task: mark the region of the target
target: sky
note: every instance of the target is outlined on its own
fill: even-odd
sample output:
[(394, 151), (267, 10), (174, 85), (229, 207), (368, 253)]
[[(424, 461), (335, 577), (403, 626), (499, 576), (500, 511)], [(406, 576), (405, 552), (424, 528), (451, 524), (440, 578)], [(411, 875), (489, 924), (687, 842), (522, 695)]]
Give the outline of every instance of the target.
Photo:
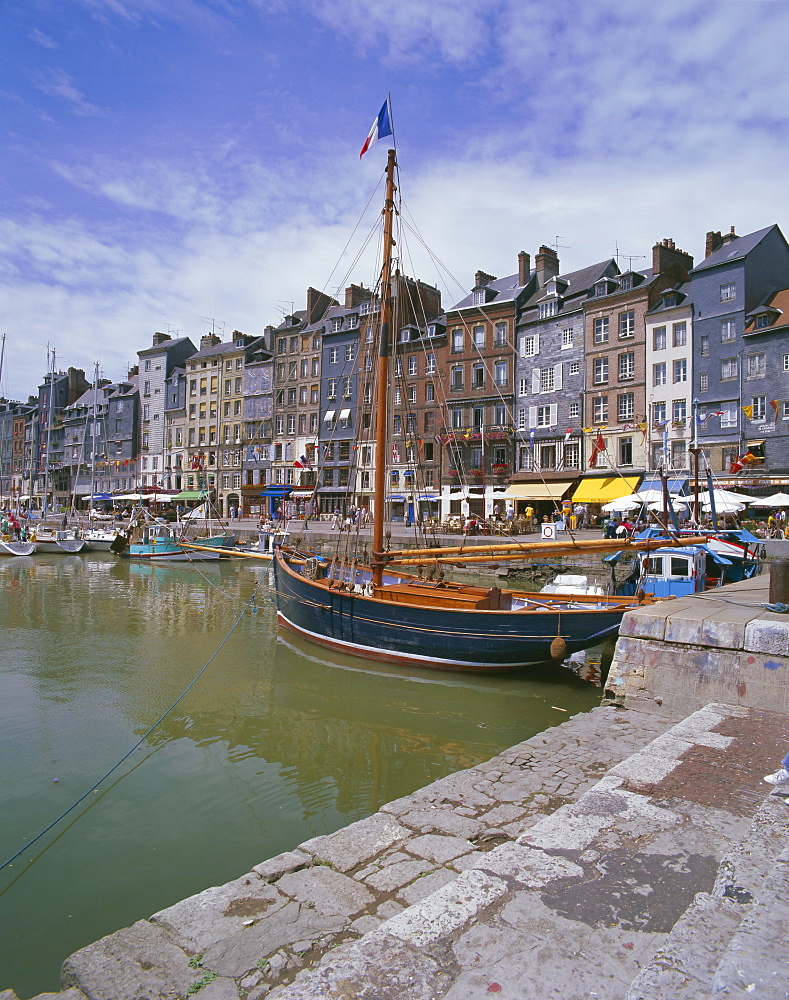
[(0, 332), (6, 335), (0, 395), (24, 400), (43, 379), (51, 346), (59, 370), (72, 366), (120, 380), (158, 330), (198, 340), (213, 329), (226, 339), (235, 330), (256, 335), (305, 303), (308, 285), (334, 294), (351, 282), (374, 282), (374, 262), (356, 255), (378, 212), (387, 141), (379, 143), (359, 161), (359, 150), (386, 95), (391, 94), (404, 214), (414, 228), (407, 245), (399, 247), (405, 272), (441, 287), (445, 307), (464, 297), (478, 269), (499, 276), (515, 273), (520, 249), (535, 255), (541, 243), (557, 247), (564, 273), (619, 254), (621, 265), (650, 266), (652, 244), (666, 237), (701, 260), (707, 230), (751, 232), (777, 222), (789, 236), (786, 212), (789, 82), (782, 39), (789, 38), (789, 2), (767, 0), (412, 0), (4, 0), (0, 8)]

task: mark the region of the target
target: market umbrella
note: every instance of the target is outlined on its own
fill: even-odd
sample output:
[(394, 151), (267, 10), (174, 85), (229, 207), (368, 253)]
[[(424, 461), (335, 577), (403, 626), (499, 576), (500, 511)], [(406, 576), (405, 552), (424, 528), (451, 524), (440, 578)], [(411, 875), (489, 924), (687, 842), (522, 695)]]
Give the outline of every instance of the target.
[[(688, 505), (689, 505), (687, 499), (671, 496), (671, 505), (675, 511), (687, 509)], [(663, 503), (661, 501), (648, 504), (648, 509), (654, 511), (663, 511)]]
[[(745, 509), (745, 504), (723, 499), (719, 501), (716, 497), (715, 504), (715, 510), (717, 514), (728, 513), (738, 513)], [(712, 511), (712, 505), (708, 502), (702, 501), (703, 510), (708, 513)]]
[[(716, 505), (720, 502), (728, 502), (746, 504), (751, 502), (754, 498), (736, 492), (723, 489), (714, 489), (712, 495), (714, 498)], [(709, 491), (699, 492), (699, 498), (702, 503), (709, 503), (711, 495)]]
[(762, 499), (753, 500), (750, 505), (753, 507), (776, 508), (781, 507), (789, 507), (789, 494), (782, 492), (777, 492), (769, 497)]
[(619, 512), (623, 512), (631, 510), (641, 506), (642, 501), (634, 495), (630, 495), (613, 500), (603, 505), (602, 510), (609, 513)]

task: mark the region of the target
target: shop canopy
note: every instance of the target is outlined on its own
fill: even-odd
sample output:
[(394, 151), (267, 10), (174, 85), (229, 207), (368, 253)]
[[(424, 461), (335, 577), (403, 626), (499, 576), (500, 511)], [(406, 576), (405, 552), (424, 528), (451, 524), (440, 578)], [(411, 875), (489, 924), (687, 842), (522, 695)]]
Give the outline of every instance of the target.
[(525, 483), (510, 485), (502, 495), (506, 499), (528, 500), (532, 501), (541, 500), (561, 500), (572, 486), (572, 482), (561, 482), (559, 483)]
[(640, 477), (608, 476), (610, 477), (589, 477), (582, 480), (572, 497), (573, 503), (606, 503), (624, 496), (632, 495), (636, 490)]
[(206, 491), (202, 490), (184, 490), (169, 497), (170, 500), (175, 501), (187, 500), (191, 501), (203, 499), (206, 495)]

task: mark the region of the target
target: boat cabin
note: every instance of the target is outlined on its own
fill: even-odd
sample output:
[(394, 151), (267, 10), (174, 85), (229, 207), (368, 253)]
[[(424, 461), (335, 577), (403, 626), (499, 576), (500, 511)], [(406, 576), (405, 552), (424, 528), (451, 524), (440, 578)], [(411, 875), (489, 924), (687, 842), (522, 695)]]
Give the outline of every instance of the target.
[(640, 571), (639, 586), (644, 592), (660, 598), (686, 596), (707, 589), (706, 566), (706, 552), (700, 547), (676, 548), (671, 547), (644, 553), (640, 558)]

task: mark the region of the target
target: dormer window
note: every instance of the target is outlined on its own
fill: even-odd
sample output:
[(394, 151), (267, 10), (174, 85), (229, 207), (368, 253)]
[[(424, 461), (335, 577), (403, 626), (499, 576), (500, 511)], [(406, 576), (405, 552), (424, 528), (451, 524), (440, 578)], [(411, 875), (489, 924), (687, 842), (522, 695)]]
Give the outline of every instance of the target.
[(677, 303), (677, 296), (673, 293), (668, 293), (664, 295), (663, 300), (664, 307), (669, 308), (675, 306)]
[(426, 336), (431, 338), (437, 336), (437, 328), (435, 324), (431, 324), (427, 327)]
[(754, 325), (755, 329), (761, 329), (765, 328), (769, 326), (771, 322), (771, 318), (769, 313), (761, 313), (755, 317)]
[(620, 289), (623, 291), (627, 291), (632, 290), (633, 286), (633, 278), (631, 274), (627, 274), (620, 277)]
[(486, 300), (486, 294), (484, 289), (480, 289), (472, 292), (472, 305), (483, 305)]
[(603, 296), (607, 294), (608, 290), (608, 283), (605, 281), (600, 281), (595, 286), (595, 296)]
[(545, 319), (556, 315), (557, 309), (557, 301), (554, 299), (539, 304), (539, 319)]
[(341, 317), (338, 317), (331, 320), (331, 328), (332, 332), (338, 332), (342, 330), (343, 321)]
[(399, 339), (401, 343), (410, 342), (411, 338), (411, 332), (409, 328), (405, 328), (400, 331)]
[(359, 319), (358, 314), (351, 314), (347, 316), (347, 329), (354, 329), (358, 327)]

